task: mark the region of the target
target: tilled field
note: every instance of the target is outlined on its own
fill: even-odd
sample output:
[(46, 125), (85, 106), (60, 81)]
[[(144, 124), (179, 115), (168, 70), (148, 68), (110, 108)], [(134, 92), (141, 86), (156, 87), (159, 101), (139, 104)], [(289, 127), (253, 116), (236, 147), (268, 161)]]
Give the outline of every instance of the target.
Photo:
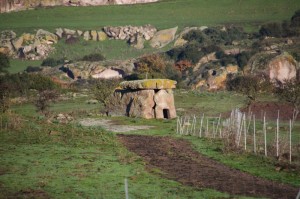
[(131, 151), (142, 157), (147, 164), (148, 169), (157, 168), (163, 172), (162, 176), (169, 179), (175, 180), (185, 185), (193, 186), (199, 188), (208, 188), (217, 190), (221, 192), (226, 192), (232, 195), (238, 195), (258, 197), (277, 198), (275, 199), (284, 198), (288, 199), (296, 197), (298, 190), (296, 187), (263, 179), (235, 169), (233, 169), (207, 157), (202, 155), (195, 151), (187, 141), (168, 137), (160, 137), (136, 135), (119, 135), (119, 140)]

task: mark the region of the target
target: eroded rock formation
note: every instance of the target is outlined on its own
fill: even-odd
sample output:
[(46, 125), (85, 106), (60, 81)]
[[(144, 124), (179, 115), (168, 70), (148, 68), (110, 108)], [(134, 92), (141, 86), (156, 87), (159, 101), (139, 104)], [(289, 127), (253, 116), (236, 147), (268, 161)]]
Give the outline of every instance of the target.
[(268, 65), (268, 73), (271, 80), (276, 81), (280, 81), (282, 84), (285, 80), (289, 80), (295, 78), (296, 78), (297, 72), (297, 61), (290, 55), (286, 53), (283, 54), (278, 56), (271, 60)]

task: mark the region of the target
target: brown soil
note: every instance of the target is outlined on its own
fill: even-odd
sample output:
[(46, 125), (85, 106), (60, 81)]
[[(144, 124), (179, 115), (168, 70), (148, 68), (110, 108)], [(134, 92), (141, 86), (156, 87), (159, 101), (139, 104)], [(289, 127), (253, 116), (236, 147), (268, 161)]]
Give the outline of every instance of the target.
[[(258, 119), (262, 119), (265, 111), (266, 115), (266, 119), (276, 120), (278, 115), (278, 109), (280, 117), (279, 115), (280, 120), (284, 120), (286, 121), (293, 118), (293, 111), (294, 109), (292, 105), (282, 103), (274, 102), (255, 102), (257, 103), (253, 103), (248, 107), (242, 109), (243, 112), (251, 112), (256, 115), (256, 116)], [(300, 120), (300, 116), (299, 114), (297, 119)]]
[(169, 137), (159, 137), (136, 135), (119, 135), (119, 140), (131, 151), (142, 157), (147, 164), (148, 169), (158, 168), (162, 171), (162, 175), (168, 179), (175, 180), (185, 185), (193, 186), (199, 188), (208, 188), (217, 190), (221, 192), (226, 192), (232, 195), (238, 195), (274, 198), (295, 198), (297, 194), (298, 189), (289, 185), (282, 184), (256, 177), (244, 172), (230, 168), (218, 162), (200, 154), (192, 149), (191, 145), (186, 140), (180, 140)]

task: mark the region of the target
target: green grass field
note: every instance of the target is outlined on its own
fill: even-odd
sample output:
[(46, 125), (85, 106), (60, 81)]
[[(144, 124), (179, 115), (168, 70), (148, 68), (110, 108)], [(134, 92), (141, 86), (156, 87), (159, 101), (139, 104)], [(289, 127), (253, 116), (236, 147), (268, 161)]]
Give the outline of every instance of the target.
[(35, 29), (42, 28), (53, 31), (56, 28), (60, 27), (86, 30), (91, 29), (100, 29), (105, 26), (134, 25), (138, 25), (151, 24), (161, 29), (177, 26), (181, 28), (189, 26), (215, 25), (226, 24), (240, 24), (253, 30), (257, 28), (257, 24), (270, 21), (275, 21), (288, 20), (298, 8), (300, 10), (300, 2), (297, 0), (250, 0), (246, 1), (238, 0), (169, 0), (150, 4), (115, 6), (87, 7), (64, 7), (42, 8), (26, 11), (4, 14), (0, 14), (0, 30), (9, 29), (13, 29), (19, 33), (26, 32), (33, 32)]
[[(14, 122), (18, 117), (22, 117), (16, 128), (6, 130), (5, 126), (1, 125), (0, 132), (0, 191), (3, 197), (18, 197), (25, 193), (41, 197), (43, 193), (52, 198), (125, 198), (124, 179), (128, 178), (130, 198), (232, 198), (233, 196), (208, 189), (198, 189), (182, 185), (174, 181), (161, 178), (159, 169), (146, 170), (145, 165), (141, 158), (130, 152), (119, 143), (116, 138), (116, 133), (106, 131), (99, 127), (82, 127), (75, 122), (67, 125), (56, 123), (48, 123), (46, 118), (35, 112), (34, 106), (27, 104), (12, 107), (12, 111), (18, 114), (11, 118)], [(222, 142), (215, 140), (176, 135), (176, 120), (149, 120), (136, 118), (116, 117), (111, 119), (117, 124), (136, 125), (149, 125), (154, 127), (148, 130), (129, 132), (125, 134), (135, 134), (159, 136), (169, 136), (186, 139), (192, 143), (195, 149), (205, 155), (232, 167), (268, 179), (291, 184), (295, 186), (300, 186), (299, 175), (292, 171), (285, 171), (275, 172), (274, 159), (261, 156), (255, 156), (250, 153), (223, 153), (220, 149)], [(244, 105), (241, 96), (226, 92), (200, 94), (192, 92), (184, 93), (178, 90), (175, 94), (177, 108), (183, 108), (190, 110), (196, 102), (196, 111), (215, 114), (229, 111), (233, 103), (237, 103), (240, 107)], [(100, 104), (92, 105), (86, 104), (87, 97), (77, 98), (59, 102), (53, 105), (50, 109), (55, 113), (72, 113), (75, 119), (89, 117), (88, 112), (95, 112), (100, 108)], [(218, 101), (222, 101), (219, 106), (214, 106)], [(234, 196), (234, 198), (246, 198), (244, 197)], [(1, 121), (5, 120), (1, 115)], [(54, 131), (54, 135), (48, 134)]]

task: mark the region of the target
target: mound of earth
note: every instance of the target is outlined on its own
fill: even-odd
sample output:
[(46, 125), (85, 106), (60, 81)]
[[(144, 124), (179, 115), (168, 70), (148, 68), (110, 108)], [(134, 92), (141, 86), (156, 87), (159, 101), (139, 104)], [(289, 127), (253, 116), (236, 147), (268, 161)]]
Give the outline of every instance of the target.
[[(279, 116), (280, 120), (289, 120), (293, 118), (293, 114), (294, 108), (292, 105), (282, 103), (274, 102), (257, 102), (253, 103), (249, 106), (240, 110), (243, 112), (252, 112), (252, 114), (255, 114), (257, 118), (262, 119), (265, 112), (266, 114), (266, 119), (272, 120), (276, 120), (278, 116), (278, 110), (279, 112)], [(299, 120), (300, 119), (300, 115), (298, 115), (297, 120)]]
[(190, 144), (184, 140), (179, 140), (169, 137), (159, 137), (136, 135), (119, 135), (119, 140), (131, 151), (142, 157), (147, 164), (147, 169), (158, 168), (163, 172), (162, 176), (172, 180), (175, 180), (185, 185), (193, 186), (199, 188), (208, 188), (217, 190), (221, 192), (226, 192), (232, 195), (239, 195), (259, 197), (276, 198), (295, 198), (298, 192), (298, 189), (292, 186), (271, 181), (256, 177), (244, 172), (230, 168), (216, 161), (204, 156), (193, 150)]

